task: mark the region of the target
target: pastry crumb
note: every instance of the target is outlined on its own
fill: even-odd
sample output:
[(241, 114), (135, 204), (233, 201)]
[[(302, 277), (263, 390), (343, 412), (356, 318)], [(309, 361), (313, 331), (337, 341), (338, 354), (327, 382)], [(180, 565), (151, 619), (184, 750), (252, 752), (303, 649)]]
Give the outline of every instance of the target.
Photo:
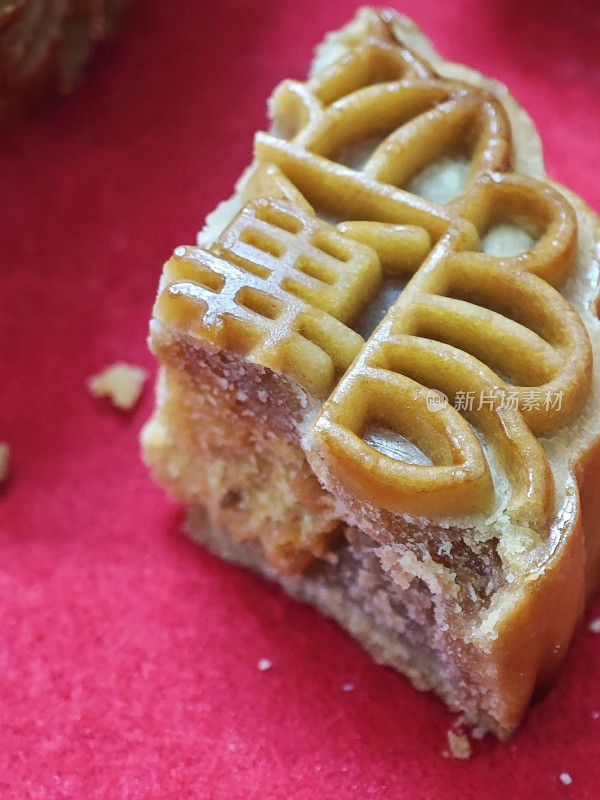
[(272, 662), (268, 659), (266, 658), (262, 658), (258, 661), (257, 666), (258, 670), (263, 672), (271, 669), (272, 667)]
[(130, 410), (134, 408), (140, 398), (144, 384), (148, 376), (147, 371), (143, 368), (122, 362), (117, 362), (92, 377), (88, 380), (88, 387), (92, 395), (96, 397), (108, 397), (115, 406), (123, 410)]
[(596, 618), (591, 621), (588, 626), (589, 631), (593, 633), (598, 634), (600, 633), (600, 618)]
[(8, 444), (4, 442), (0, 442), (0, 483), (4, 482), (8, 476), (9, 472), (10, 456), (10, 449)]
[(445, 756), (461, 760), (466, 760), (470, 759), (472, 753), (470, 743), (468, 737), (464, 734), (456, 733), (452, 730), (448, 730), (447, 735), (450, 752)]
[(559, 775), (559, 780), (563, 785), (567, 786), (571, 785), (573, 781), (571, 776), (568, 772), (564, 772)]
[(343, 683), (341, 689), (344, 692), (349, 692), (353, 691), (355, 687), (354, 684), (350, 683)]

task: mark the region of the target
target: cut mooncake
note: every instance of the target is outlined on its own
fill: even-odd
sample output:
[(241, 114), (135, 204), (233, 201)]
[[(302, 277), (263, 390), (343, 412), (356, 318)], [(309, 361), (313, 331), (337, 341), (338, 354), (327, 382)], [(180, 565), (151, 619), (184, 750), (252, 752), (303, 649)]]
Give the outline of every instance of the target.
[(254, 161), (238, 183), (236, 194), (209, 216), (196, 246), (178, 247), (164, 269), (150, 327), (150, 345), (160, 364), (155, 412), (143, 431), (143, 455), (159, 483), (188, 506), (187, 528), (191, 536), (225, 558), (254, 569), (339, 622), (380, 662), (403, 672), (418, 688), (433, 690), (468, 721), (505, 738), (515, 730), (532, 698), (552, 683), (599, 574), (600, 530), (596, 485), (600, 471), (598, 264), (600, 235), (597, 218), (577, 197), (546, 179), (537, 131), (503, 86), (464, 67), (443, 61), (413, 22), (393, 12), (363, 9), (347, 27), (325, 38), (307, 81), (284, 81), (270, 98), (271, 131), (256, 134)]

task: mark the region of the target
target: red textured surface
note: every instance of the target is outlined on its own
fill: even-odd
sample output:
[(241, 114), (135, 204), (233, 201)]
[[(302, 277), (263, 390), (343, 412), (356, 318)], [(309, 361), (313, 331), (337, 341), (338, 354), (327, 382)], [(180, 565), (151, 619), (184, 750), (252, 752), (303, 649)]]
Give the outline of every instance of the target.
[[(149, 389), (134, 413), (126, 417), (86, 392), (85, 380), (93, 371), (121, 358), (155, 369), (145, 346), (146, 327), (161, 264), (177, 244), (191, 242), (207, 211), (226, 195), (249, 158), (253, 130), (264, 125), (265, 98), (283, 76), (304, 76), (313, 43), (354, 14), (355, 3), (330, 0), (197, 1), (137, 0), (120, 36), (95, 61), (84, 87), (1, 137), (1, 199), (0, 436), (13, 446), (13, 475), (0, 495), (0, 799), (39, 798), (295, 798), (397, 798), (407, 800), (490, 798), (597, 798), (600, 791), (600, 657), (600, 636), (581, 630), (555, 691), (533, 710), (512, 743), (480, 742), (468, 764), (442, 758), (451, 715), (432, 697), (414, 692), (402, 677), (376, 665), (333, 624), (281, 595), (276, 589), (194, 547), (180, 533), (181, 511), (151, 482), (139, 460), (137, 435), (153, 404)], [(506, 81), (537, 121), (544, 137), (549, 171), (600, 209), (598, 166), (600, 158), (600, 11), (595, 0), (553, 2), (510, 0), (406, 0), (402, 9), (422, 23), (444, 53)], [(255, 667), (262, 656), (274, 663), (267, 673)], [(571, 787), (558, 783), (561, 771), (572, 775)], [(587, 617), (600, 616), (598, 600)]]

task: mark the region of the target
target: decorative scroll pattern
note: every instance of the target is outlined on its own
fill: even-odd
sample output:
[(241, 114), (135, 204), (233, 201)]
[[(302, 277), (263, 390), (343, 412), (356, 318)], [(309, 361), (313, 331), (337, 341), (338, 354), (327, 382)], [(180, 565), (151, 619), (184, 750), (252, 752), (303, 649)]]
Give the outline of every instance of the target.
[[(285, 81), (271, 98), (275, 132), (256, 134), (256, 167), (246, 189), (248, 204), (208, 252), (193, 247), (177, 254), (167, 267), (167, 287), (157, 302), (159, 315), (216, 344), (243, 351), (259, 363), (294, 376), (309, 391), (326, 399), (312, 430), (312, 444), (340, 484), (367, 501), (404, 513), (448, 517), (491, 510), (496, 488), (479, 438), (484, 438), (512, 485), (508, 513), (512, 522), (543, 530), (551, 507), (552, 476), (537, 436), (548, 435), (577, 416), (590, 390), (591, 350), (583, 322), (555, 288), (569, 273), (576, 250), (576, 216), (564, 197), (547, 184), (512, 172), (511, 132), (506, 112), (496, 97), (485, 89), (441, 78), (425, 63), (396, 40), (383, 17), (372, 14), (370, 36), (327, 69), (305, 83)], [(366, 343), (350, 327), (373, 298), (384, 274), (409, 275), (409, 283)], [(382, 424), (414, 441), (430, 458), (433, 466), (407, 464), (375, 450), (360, 437), (369, 423)], [(440, 158), (459, 155), (464, 163), (464, 180), (444, 203), (417, 194), (414, 183)], [(512, 408), (493, 403), (460, 414), (452, 403), (463, 392), (511, 393), (522, 401), (533, 388), (561, 395), (560, 407), (536, 408), (523, 402)], [(530, 233), (531, 246), (514, 256), (493, 256), (482, 247), (487, 232), (503, 222), (515, 224)], [(443, 391), (452, 402), (434, 415), (426, 405), (430, 389)]]

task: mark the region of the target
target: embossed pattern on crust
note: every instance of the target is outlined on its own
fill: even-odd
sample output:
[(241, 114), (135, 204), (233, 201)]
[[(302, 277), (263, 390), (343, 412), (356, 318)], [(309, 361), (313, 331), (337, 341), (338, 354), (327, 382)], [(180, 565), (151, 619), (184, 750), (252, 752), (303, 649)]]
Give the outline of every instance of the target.
[[(324, 402), (311, 430), (311, 448), (346, 490), (384, 508), (414, 515), (452, 518), (492, 512), (497, 491), (486, 447), (511, 485), (505, 512), (510, 522), (545, 534), (552, 510), (553, 483), (549, 464), (536, 437), (547, 436), (576, 417), (589, 393), (592, 351), (583, 322), (556, 289), (569, 274), (578, 237), (575, 214), (563, 196), (547, 184), (512, 172), (511, 131), (506, 113), (496, 97), (484, 89), (439, 77), (424, 61), (395, 40), (383, 17), (372, 13), (370, 37), (308, 82), (284, 81), (272, 97), (273, 132), (256, 134), (256, 170), (247, 185), (247, 204), (210, 249), (180, 249), (166, 268), (166, 284), (157, 302), (156, 316), (182, 331), (244, 354), (253, 361), (290, 376)], [(440, 158), (459, 155), (467, 166), (463, 181), (444, 202), (417, 194), (418, 177)], [(366, 343), (353, 328), (375, 296), (384, 275), (407, 275), (410, 281)], [(383, 424), (414, 442), (431, 459), (431, 465), (407, 463), (375, 449), (361, 437), (368, 423)], [(489, 230), (506, 222), (527, 231), (532, 243), (521, 253), (496, 256), (484, 250)], [(459, 414), (456, 399), (465, 391), (488, 400)], [(431, 389), (445, 393), (449, 403), (432, 414), (427, 402)], [(560, 403), (540, 407), (527, 402), (533, 390), (546, 397), (560, 397)]]

